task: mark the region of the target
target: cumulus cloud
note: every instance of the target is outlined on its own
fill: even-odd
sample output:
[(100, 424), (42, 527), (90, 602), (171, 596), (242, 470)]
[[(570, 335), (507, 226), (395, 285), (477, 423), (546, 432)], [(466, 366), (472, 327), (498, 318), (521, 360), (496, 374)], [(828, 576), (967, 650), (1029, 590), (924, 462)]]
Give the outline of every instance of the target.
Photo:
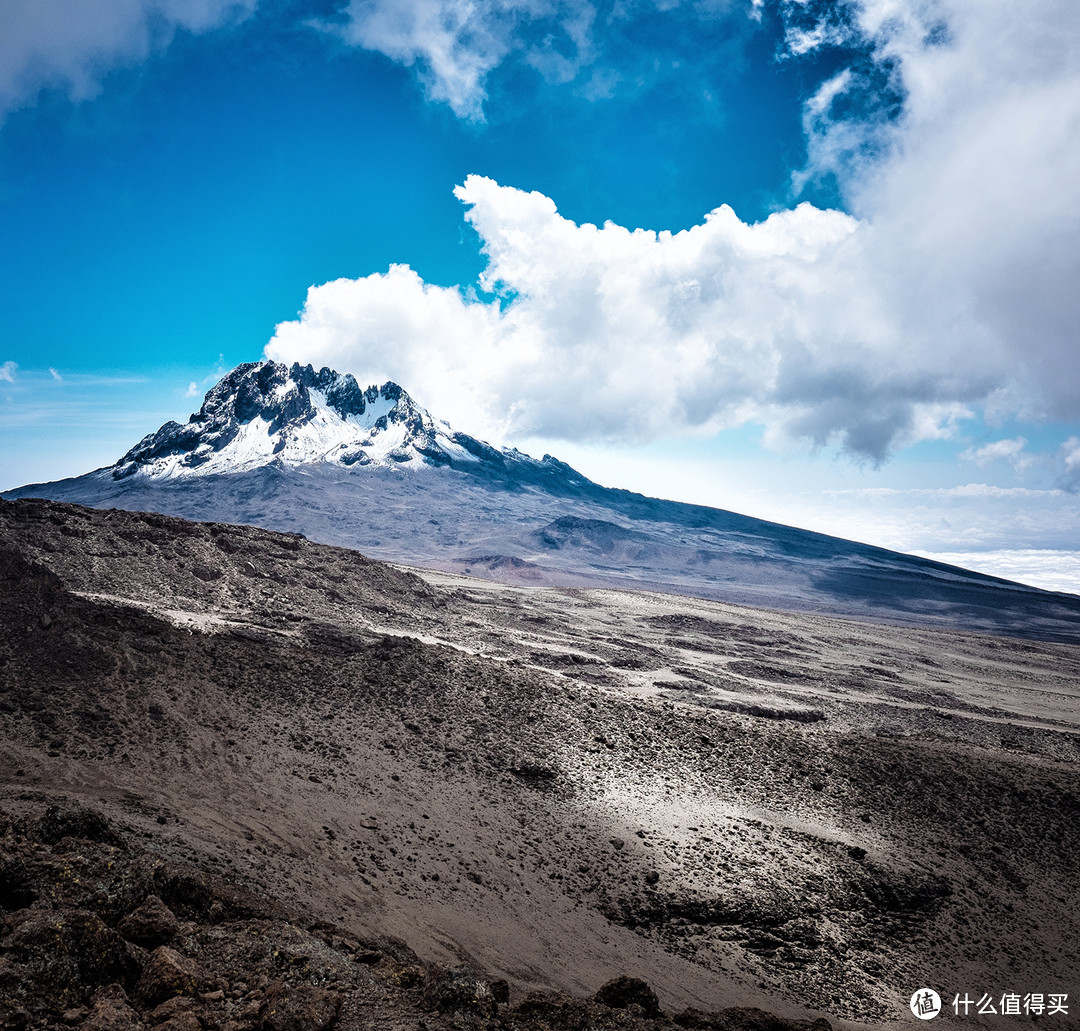
[[(822, 83), (805, 106), (808, 158), (795, 183), (834, 175), (850, 214), (800, 204), (751, 226), (723, 205), (680, 234), (576, 224), (559, 215), (553, 200), (472, 175), (457, 190), (489, 262), (478, 286), (496, 299), (423, 283), (406, 265), (376, 276), (313, 287), (298, 321), (280, 326), (267, 354), (337, 365), (373, 379), (391, 375), (455, 422), (508, 435), (631, 440), (759, 422), (771, 443), (832, 444), (873, 462), (914, 441), (948, 437), (967, 418), (1080, 419), (1080, 377), (1062, 373), (1074, 367), (1080, 301), (1080, 7), (1071, 0), (1031, 0), (1019, 21), (1009, 0), (851, 0), (840, 5), (789, 2), (781, 6), (804, 19), (786, 35), (792, 57), (842, 43), (852, 60)], [(555, 8), (537, 5), (493, 5), (506, 19), (483, 64), (454, 97), (462, 112), (480, 101), (484, 69), (501, 59), (520, 20)], [(1022, 448), (1000, 442), (969, 452), (972, 461), (1029, 461)], [(441, 0), (456, 40), (480, 8)], [(388, 17), (382, 3), (353, 1), (351, 19)], [(1067, 478), (1076, 464), (1064, 451), (1058, 462)]]
[(299, 320), (280, 324), (266, 351), (269, 357), (349, 368), (366, 380), (397, 378), (450, 420), (511, 434), (576, 439), (648, 439), (669, 433), (709, 431), (755, 419), (768, 423), (776, 437), (837, 444), (876, 460), (907, 441), (946, 434), (978, 390), (930, 365), (919, 349), (898, 347), (887, 316), (863, 287), (857, 222), (849, 216), (804, 204), (749, 226), (725, 206), (710, 213), (702, 224), (676, 234), (575, 223), (561, 216), (552, 200), (472, 175), (456, 191), (489, 259), (479, 285), (494, 301), (425, 283), (407, 266), (394, 266), (386, 273), (312, 287)]
[(265, 351), (268, 357), (287, 362), (297, 360), (354, 372), (363, 384), (395, 379), (420, 398), (435, 397), (450, 403), (435, 409), (438, 416), (466, 416), (466, 423), (491, 426), (492, 408), (484, 394), (492, 380), (503, 380), (510, 355), (499, 351), (503, 319), (497, 304), (483, 304), (465, 297), (460, 290), (429, 285), (407, 265), (394, 265), (385, 273), (371, 275), (357, 280), (341, 279), (310, 288), (299, 321), (280, 323)]
[(11, 383), (15, 383), (15, 377), (18, 367), (14, 361), (5, 361), (0, 367), (0, 381)]
[(5, 0), (3, 7), (3, 30), (0, 34), (0, 116), (33, 102), (41, 88), (54, 87), (65, 89), (74, 101), (81, 101), (96, 96), (105, 73), (117, 65), (137, 63), (168, 44), (177, 30), (204, 32), (251, 12), (259, 0)]
[(1080, 378), (1059, 374), (1075, 360), (1075, 326), (1080, 324), (1080, 295), (1073, 286), (1080, 271), (1080, 7), (1071, 0), (1030, 0), (1020, 19), (1009, 0), (856, 0), (831, 6), (821, 34), (837, 30), (836, 11), (841, 10), (848, 44), (865, 52), (821, 87), (806, 107), (809, 163), (796, 180), (834, 175), (852, 212), (866, 224), (867, 249), (879, 273), (878, 285), (897, 309), (912, 312), (908, 324), (925, 335), (936, 328), (940, 338), (967, 336), (977, 361), (1012, 365), (1014, 376), (999, 385), (1001, 407), (1031, 417), (1076, 418), (1080, 411)]
[[(338, 36), (347, 44), (379, 52), (405, 66), (416, 67), (430, 99), (447, 103), (457, 116), (482, 122), (486, 76), (513, 52), (518, 52), (550, 81), (569, 81), (588, 58), (594, 9), (591, 3), (578, 0), (348, 0), (338, 19), (315, 22), (317, 26)], [(542, 26), (543, 32), (533, 32), (536, 42), (525, 42), (526, 29)]]

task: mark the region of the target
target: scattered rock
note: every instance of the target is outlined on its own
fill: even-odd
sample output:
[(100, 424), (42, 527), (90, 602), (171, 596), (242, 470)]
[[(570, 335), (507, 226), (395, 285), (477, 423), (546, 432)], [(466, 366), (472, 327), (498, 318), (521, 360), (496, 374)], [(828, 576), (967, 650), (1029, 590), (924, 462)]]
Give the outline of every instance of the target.
[(165, 1021), (157, 1026), (156, 1031), (202, 1031), (202, 1023), (194, 1012), (183, 1012)]
[(31, 1014), (23, 1007), (0, 1004), (0, 1027), (5, 1031), (23, 1031), (31, 1021)]
[(110, 985), (95, 996), (94, 1007), (88, 1018), (81, 1025), (82, 1031), (142, 1031), (144, 1024), (130, 1004), (126, 994), (120, 985)]
[(779, 1017), (756, 1008), (730, 1008), (714, 1013), (707, 1013), (690, 1008), (672, 1018), (677, 1025), (690, 1031), (832, 1031), (832, 1025), (823, 1018), (812, 1020), (793, 1020)]
[(174, 996), (161, 1003), (146, 1016), (150, 1024), (158, 1024), (171, 1019), (183, 1013), (189, 1012), (195, 1008), (196, 1003), (194, 998), (190, 996)]
[(596, 1002), (554, 993), (530, 993), (521, 1003), (510, 1011), (510, 1023), (515, 1024), (523, 1023), (527, 1026), (556, 1031), (587, 1031), (594, 1028), (611, 1027), (611, 1012), (602, 1010)]
[(340, 1013), (342, 999), (338, 992), (304, 985), (290, 986), (276, 981), (267, 991), (257, 1026), (264, 1031), (324, 1031), (335, 1023)]
[(115, 845), (121, 844), (120, 838), (112, 829), (105, 818), (100, 814), (77, 805), (55, 805), (49, 807), (33, 828), (33, 834), (41, 842), (52, 845), (67, 837), (78, 838)]
[(138, 995), (150, 1005), (155, 1005), (172, 996), (195, 994), (199, 987), (201, 975), (196, 963), (168, 946), (160, 946), (155, 949), (143, 970), (138, 986)]
[(179, 930), (179, 920), (157, 895), (150, 895), (143, 904), (121, 920), (117, 929), (127, 940), (150, 948), (167, 943), (173, 939)]
[(496, 1015), (497, 1005), (491, 985), (477, 976), (474, 971), (466, 968), (447, 971), (433, 970), (425, 985), (423, 998), (425, 1007), (437, 1012), (475, 1020), (488, 1020)]
[(50, 1009), (57, 1014), (87, 1002), (95, 988), (114, 982), (129, 983), (137, 971), (135, 962), (122, 938), (94, 913), (85, 910), (57, 909), (30, 913), (4, 942), (5, 950), (10, 959), (19, 964), (23, 990), (29, 994), (41, 993), (48, 1001)]

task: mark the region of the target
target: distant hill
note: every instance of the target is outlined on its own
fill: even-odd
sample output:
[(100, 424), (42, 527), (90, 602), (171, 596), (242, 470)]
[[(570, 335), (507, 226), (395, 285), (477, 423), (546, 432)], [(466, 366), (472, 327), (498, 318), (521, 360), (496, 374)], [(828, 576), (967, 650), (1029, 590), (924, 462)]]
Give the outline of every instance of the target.
[(146, 437), (113, 465), (75, 478), (20, 487), (4, 498), (36, 497), (299, 532), (316, 541), (354, 548), (379, 559), (525, 584), (650, 589), (789, 610), (816, 611), (905, 624), (955, 627), (1047, 639), (1080, 640), (1080, 597), (1037, 589), (935, 562), (717, 509), (666, 501), (601, 486), (549, 455), (540, 460), (472, 438), (437, 420), (395, 383), (361, 389), (351, 375), (270, 361), (240, 365), (215, 385), (186, 424), (170, 422)]

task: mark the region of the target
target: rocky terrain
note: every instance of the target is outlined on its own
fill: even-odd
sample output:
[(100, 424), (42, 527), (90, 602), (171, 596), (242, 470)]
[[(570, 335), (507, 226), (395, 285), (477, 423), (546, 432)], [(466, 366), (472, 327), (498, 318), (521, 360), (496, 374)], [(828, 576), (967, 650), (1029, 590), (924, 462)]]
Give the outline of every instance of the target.
[[(941, 993), (1078, 992), (1080, 649), (1076, 645), (942, 630), (902, 628), (657, 594), (517, 586), (394, 567), (290, 534), (36, 501), (0, 504), (0, 803), (5, 811), (0, 976), (10, 1019), (109, 1028), (185, 1020), (188, 1028), (317, 1026), (322, 1017), (273, 1024), (274, 999), (298, 998), (347, 1027), (505, 1021), (507, 1026), (580, 1027), (650, 1020), (649, 1012), (595, 1002), (598, 987), (624, 976), (647, 982), (665, 1014), (755, 1009), (841, 1028), (909, 1026), (908, 998), (924, 984)], [(478, 1015), (434, 1002), (446, 977), (490, 986), (493, 1008)], [(113, 829), (46, 831), (56, 802), (90, 805)], [(203, 972), (173, 987), (193, 1008), (147, 991), (163, 960)], [(17, 994), (60, 964), (73, 990), (53, 1003)], [(141, 941), (126, 932), (168, 909), (179, 923), (174, 937)], [(679, 1016), (681, 1027), (767, 1027), (728, 1017)], [(220, 888), (168, 887), (176, 863)], [(530, 1011), (534, 992), (577, 998)], [(1010, 1018), (970, 1015), (971, 1026), (1008, 1027)], [(83, 969), (83, 948), (102, 959)]]
[(590, 999), (535, 991), (511, 1006), (507, 981), (488, 982), (468, 967), (445, 968), (424, 963), (406, 943), (387, 937), (365, 938), (343, 925), (318, 920), (245, 889), (234, 877), (220, 878), (162, 856), (151, 839), (146, 849), (95, 812), (78, 806), (44, 805), (42, 793), (24, 792), (10, 813), (0, 815), (0, 1025), (6, 1029), (58, 1026), (101, 1031), (195, 1031), (218, 1028), (230, 1031), (320, 1031), (378, 1027), (484, 1028), (490, 1031), (593, 1027), (620, 1031), (829, 1031), (828, 1021), (788, 1021), (752, 1008), (664, 1015), (653, 990), (642, 980), (623, 976), (605, 983)]

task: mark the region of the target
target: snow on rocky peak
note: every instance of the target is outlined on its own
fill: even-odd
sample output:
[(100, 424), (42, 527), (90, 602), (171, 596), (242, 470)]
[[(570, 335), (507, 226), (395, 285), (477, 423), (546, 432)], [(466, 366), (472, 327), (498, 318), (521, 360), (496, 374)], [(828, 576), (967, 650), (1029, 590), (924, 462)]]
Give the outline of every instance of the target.
[(277, 462), (287, 465), (322, 463), (350, 466), (472, 465), (509, 455), (454, 431), (445, 423), (437, 421), (394, 382), (361, 389), (352, 375), (312, 367), (266, 361), (242, 364), (222, 378), (206, 395), (202, 408), (183, 425), (170, 421), (138, 443), (111, 468), (115, 481), (132, 477), (175, 478), (244, 471)]

